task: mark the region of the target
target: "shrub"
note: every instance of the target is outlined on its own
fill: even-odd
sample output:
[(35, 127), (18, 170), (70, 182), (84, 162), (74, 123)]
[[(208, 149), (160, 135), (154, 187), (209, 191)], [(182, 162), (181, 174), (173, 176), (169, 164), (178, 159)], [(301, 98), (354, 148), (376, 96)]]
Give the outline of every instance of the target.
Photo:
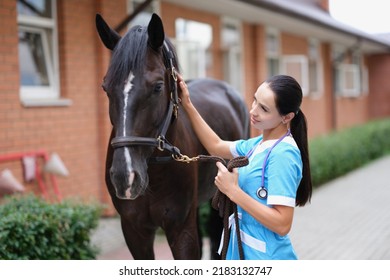
[(7, 197), (2, 205), (0, 205), (0, 259), (13, 260), (38, 260), (36, 259), (46, 260), (95, 259), (99, 250), (90, 243), (90, 234), (91, 230), (97, 227), (102, 208), (97, 204), (84, 204), (69, 200), (58, 203), (49, 203), (40, 198), (32, 195), (26, 196), (15, 196)]
[(363, 125), (353, 127), (337, 132), (331, 133), (325, 136), (312, 139), (309, 144), (310, 159), (313, 185), (318, 186), (331, 180), (343, 175), (376, 159), (390, 152), (390, 119), (371, 121)]

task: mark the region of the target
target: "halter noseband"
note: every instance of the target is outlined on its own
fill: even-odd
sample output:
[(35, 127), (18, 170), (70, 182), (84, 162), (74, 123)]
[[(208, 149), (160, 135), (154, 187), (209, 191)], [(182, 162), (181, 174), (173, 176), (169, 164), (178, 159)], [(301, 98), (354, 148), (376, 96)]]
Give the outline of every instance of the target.
[(119, 136), (115, 137), (111, 140), (111, 144), (114, 149), (129, 146), (152, 146), (156, 148), (161, 151), (168, 150), (172, 155), (176, 156), (180, 155), (180, 150), (176, 147), (171, 144), (166, 140), (165, 136), (173, 117), (178, 118), (178, 107), (179, 101), (177, 89), (177, 78), (176, 71), (174, 65), (174, 58), (173, 53), (170, 49), (167, 43), (164, 40), (163, 49), (164, 63), (170, 74), (171, 79), (170, 80), (170, 100), (166, 116), (164, 121), (162, 124), (158, 138), (145, 137), (131, 136)]

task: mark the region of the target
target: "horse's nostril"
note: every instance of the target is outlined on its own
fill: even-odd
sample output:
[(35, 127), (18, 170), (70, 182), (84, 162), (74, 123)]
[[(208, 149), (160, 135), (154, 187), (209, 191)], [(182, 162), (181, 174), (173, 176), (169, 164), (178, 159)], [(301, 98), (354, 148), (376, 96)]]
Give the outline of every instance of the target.
[(125, 198), (130, 199), (131, 199), (131, 190), (129, 187), (125, 192)]

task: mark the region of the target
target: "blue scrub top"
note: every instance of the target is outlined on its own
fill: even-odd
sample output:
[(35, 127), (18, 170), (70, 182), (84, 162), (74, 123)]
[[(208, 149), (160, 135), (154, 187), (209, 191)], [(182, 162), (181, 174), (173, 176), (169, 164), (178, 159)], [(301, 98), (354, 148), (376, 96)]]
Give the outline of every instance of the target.
[[(268, 191), (268, 195), (266, 199), (262, 199), (257, 196), (257, 191), (261, 185), (263, 162), (270, 148), (274, 145), (277, 140), (270, 140), (262, 142), (262, 136), (257, 137), (246, 140), (240, 140), (233, 142), (230, 148), (233, 157), (242, 156), (247, 155), (253, 148), (253, 151), (249, 158), (249, 164), (238, 169), (239, 176), (238, 183), (242, 190), (259, 202), (269, 207), (273, 207), (273, 205), (282, 205), (295, 207), (296, 192), (302, 177), (302, 162), (299, 148), (291, 135), (286, 137), (273, 148), (267, 160), (264, 176), (265, 182), (265, 187)], [(238, 206), (240, 221), (241, 238), (242, 240), (245, 259), (298, 259), (290, 241), (289, 235), (281, 236), (277, 234), (265, 227), (251, 216), (244, 210)], [(232, 224), (231, 235), (226, 259), (239, 259), (239, 254), (236, 235), (233, 222)]]

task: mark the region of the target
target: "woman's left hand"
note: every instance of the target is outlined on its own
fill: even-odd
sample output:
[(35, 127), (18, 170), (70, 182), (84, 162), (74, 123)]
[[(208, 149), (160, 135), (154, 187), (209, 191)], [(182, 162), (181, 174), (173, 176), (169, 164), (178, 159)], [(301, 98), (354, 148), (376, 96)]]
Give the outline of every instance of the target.
[(215, 178), (215, 184), (221, 192), (228, 196), (230, 198), (239, 189), (238, 182), (238, 173), (237, 169), (233, 169), (233, 172), (229, 172), (227, 168), (220, 162), (217, 162), (216, 165), (218, 169), (218, 172), (216, 177)]

